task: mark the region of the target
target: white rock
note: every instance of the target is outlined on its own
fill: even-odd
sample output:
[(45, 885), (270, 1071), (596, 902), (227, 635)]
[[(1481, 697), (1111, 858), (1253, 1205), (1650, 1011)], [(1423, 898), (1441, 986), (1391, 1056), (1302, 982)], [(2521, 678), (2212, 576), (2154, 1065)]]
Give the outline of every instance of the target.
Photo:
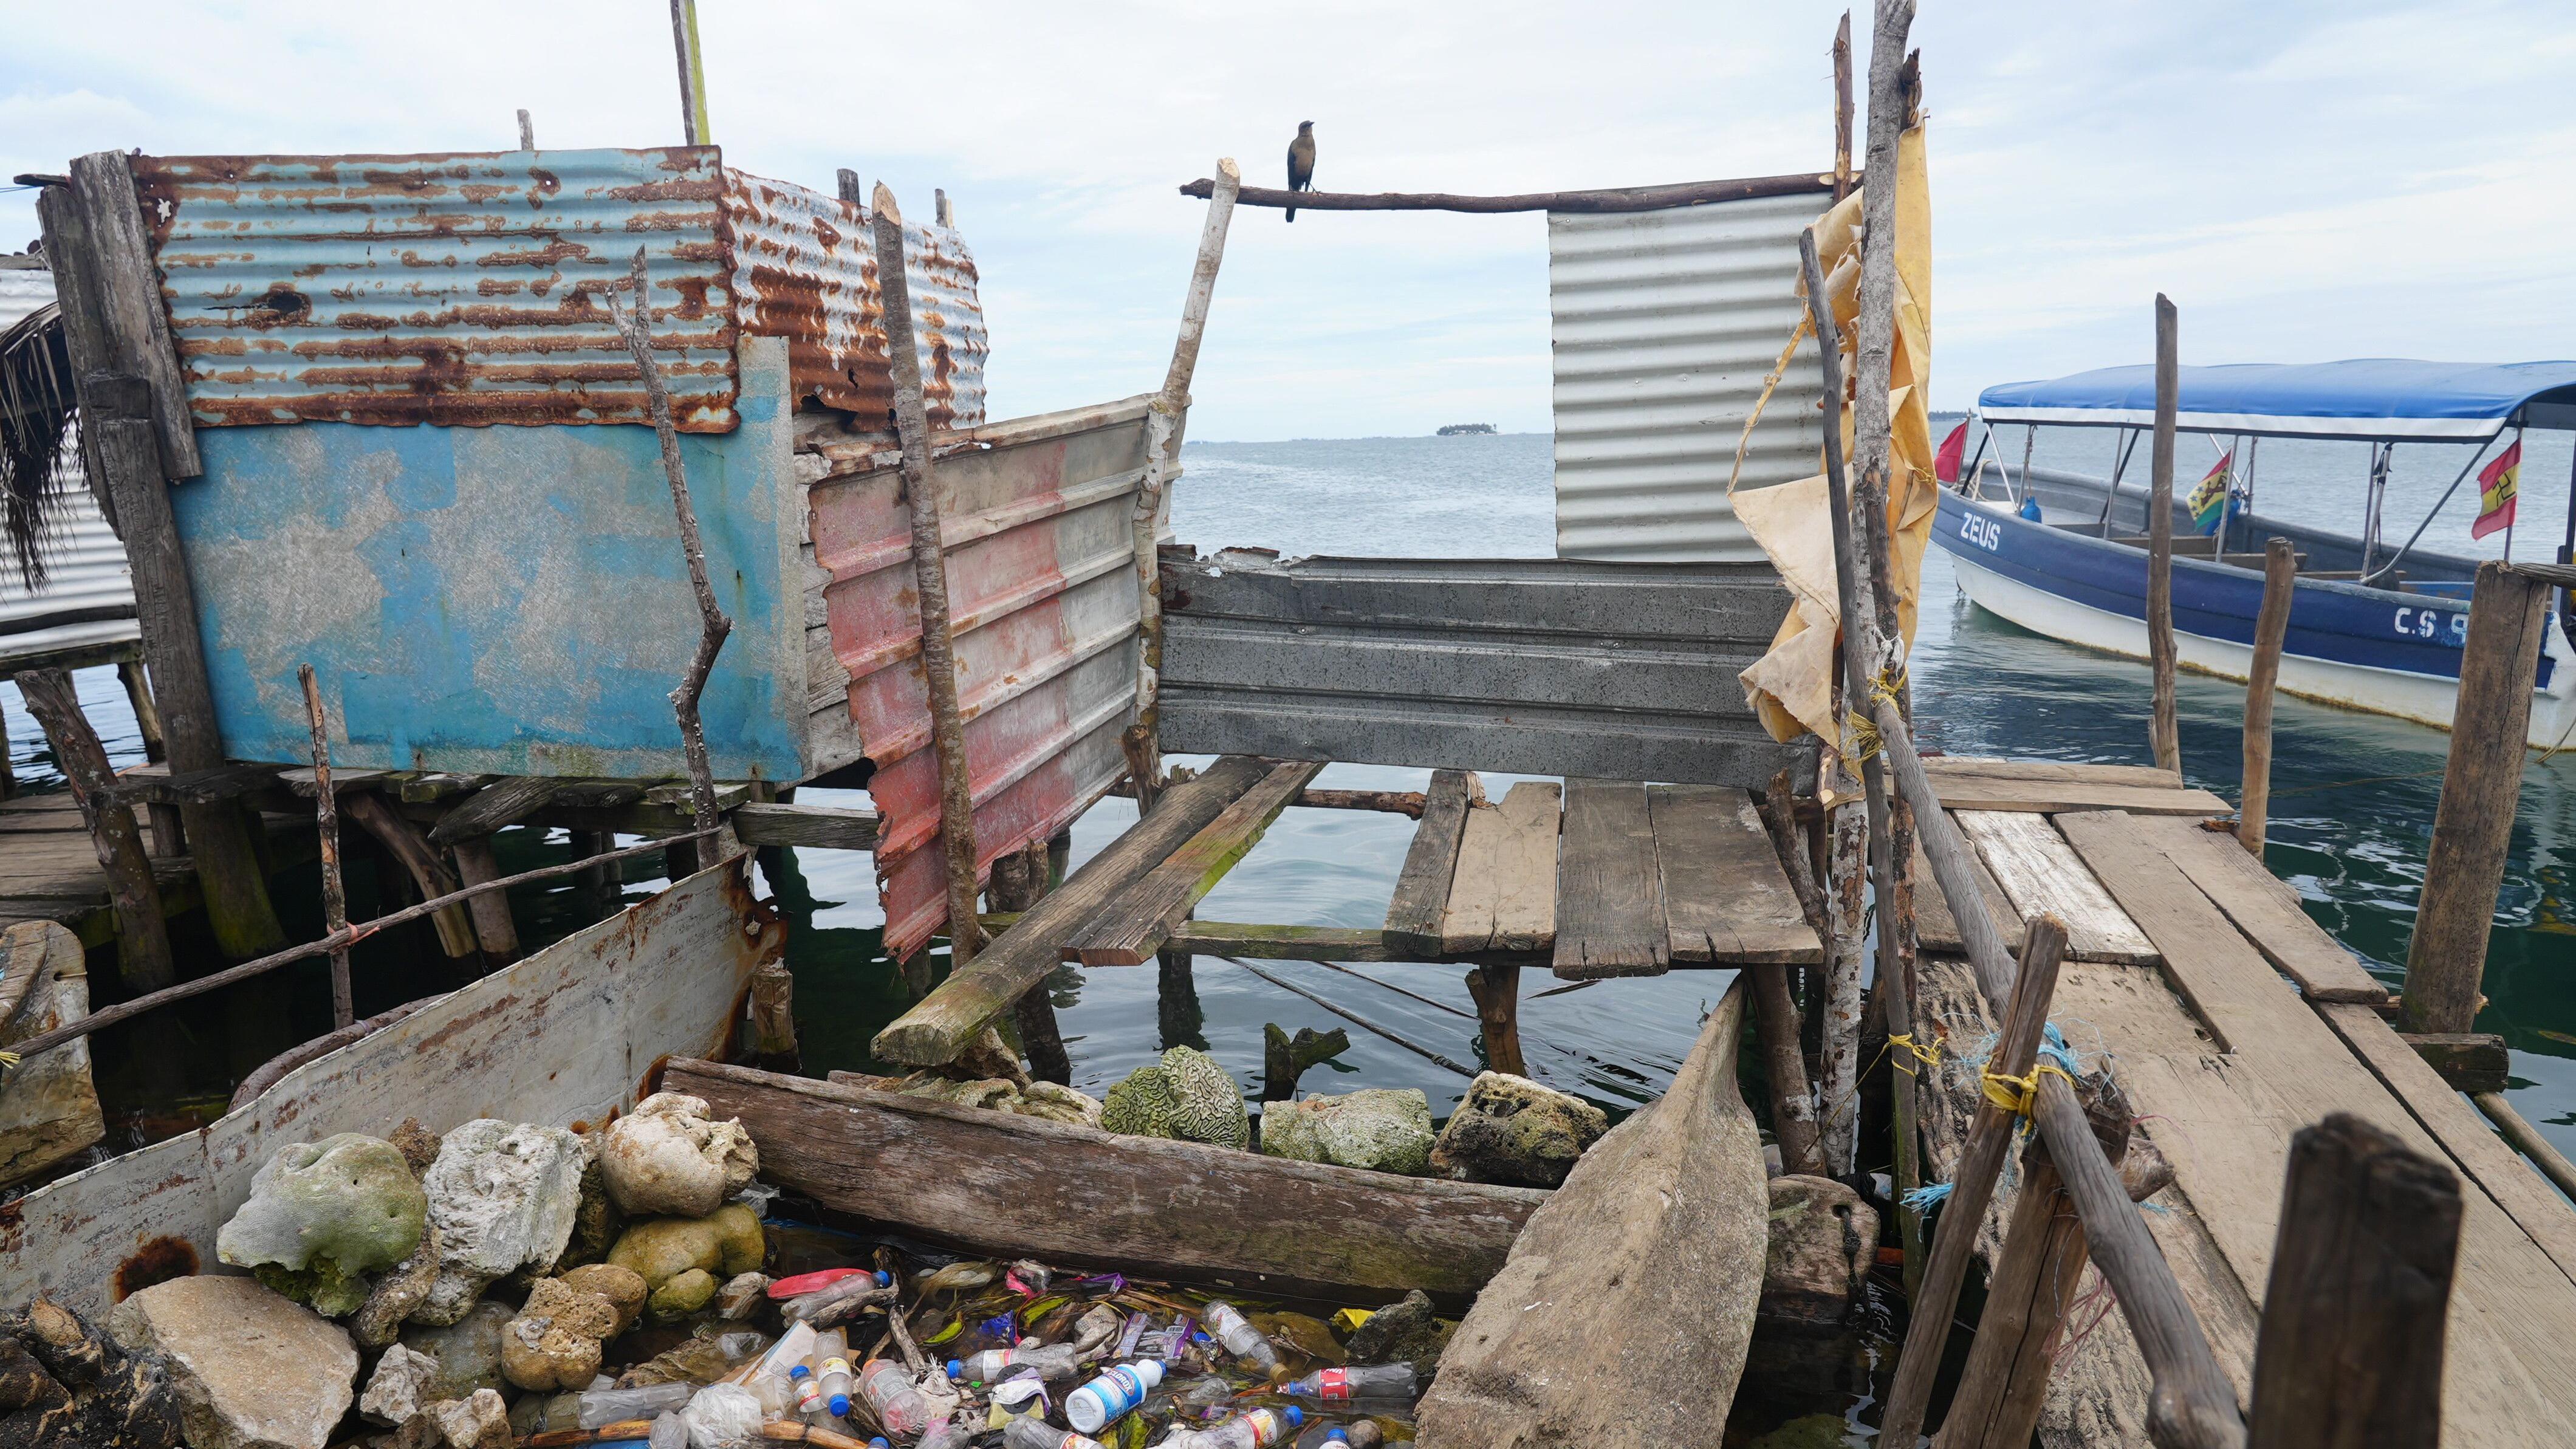
[(759, 1156), (750, 1136), (737, 1120), (713, 1121), (705, 1100), (677, 1093), (656, 1093), (607, 1128), (600, 1158), (609, 1196), (623, 1212), (636, 1216), (663, 1215), (702, 1219), (756, 1176)]
[(581, 1178), (590, 1160), (590, 1148), (581, 1138), (564, 1130), (479, 1118), (445, 1133), (438, 1156), (421, 1179), (439, 1242), (440, 1267), (422, 1305), (410, 1315), (410, 1322), (438, 1327), (459, 1321), (491, 1283), (524, 1267), (549, 1272), (571, 1238), (579, 1206)]
[(431, 1356), (397, 1343), (386, 1348), (357, 1403), (361, 1414), (375, 1423), (398, 1427), (426, 1407), (422, 1392), (440, 1373), (439, 1361)]
[(352, 1400), (359, 1358), (346, 1330), (246, 1277), (192, 1276), (167, 1281), (130, 1296), (111, 1311), (110, 1332), (128, 1350), (164, 1354), (181, 1407), (183, 1436), (192, 1449), (324, 1449)]
[(485, 1387), (466, 1399), (442, 1401), (428, 1410), (450, 1449), (508, 1449), (512, 1442), (506, 1403), (496, 1391)]

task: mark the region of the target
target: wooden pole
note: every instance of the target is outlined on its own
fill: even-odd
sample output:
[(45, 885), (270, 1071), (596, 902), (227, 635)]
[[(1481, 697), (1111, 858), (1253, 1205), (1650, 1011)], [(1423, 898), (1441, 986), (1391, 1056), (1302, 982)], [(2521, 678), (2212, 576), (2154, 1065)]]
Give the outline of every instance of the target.
[[(1321, 211), (1443, 211), (1482, 214), (1546, 211), (1587, 214), (1632, 213), (1755, 198), (1828, 194), (1832, 183), (1830, 171), (1620, 189), (1548, 192), (1492, 196), (1422, 193), (1350, 194), (1243, 187), (1239, 205)], [(1202, 177), (1178, 188), (1181, 196), (1208, 199), (1217, 182)]]
[(694, 146), (713, 145), (708, 121), (703, 59), (699, 38), (696, 0), (671, 0), (671, 17), (678, 72), (685, 144)]
[[(675, 513), (678, 531), (702, 625), (702, 634), (681, 682), (670, 695), (682, 738), (691, 787), (694, 830), (702, 836), (720, 826), (700, 708), (705, 683), (733, 625), (714, 595), (676, 430), (669, 393), (652, 350), (650, 330), (652, 304), (645, 247), (639, 246), (631, 262), (629, 283), (633, 296), (632, 310), (620, 308), (614, 289), (605, 294), (608, 308), (644, 384)], [(730, 854), (729, 843), (717, 836), (716, 858)], [(674, 0), (690, 6), (690, 27), (694, 38), (694, 0)]]
[(2264, 592), (2257, 618), (2244, 719), (2242, 781), (2237, 839), (2260, 860), (2263, 856), (2267, 825), (2274, 699), (2295, 587), (2296, 565), (2295, 547), (2289, 539), (2274, 537), (2267, 542)]
[[(424, 900), (448, 897), (458, 889), (458, 883), (418, 827), (372, 791), (354, 792), (345, 803), (348, 815), (389, 850), (409, 874)], [(454, 903), (434, 913), (433, 919), (443, 952), (448, 958), (459, 960), (475, 956), (479, 948), (469, 913), (462, 903)]]
[[(320, 862), (326, 930), (331, 937), (343, 934), (348, 926), (345, 889), (339, 849), (336, 797), (331, 775), (327, 720), (314, 669), (307, 663), (297, 667), (308, 716), (315, 787)], [(347, 1028), (355, 1019), (348, 949), (341, 945), (330, 952), (330, 975), (334, 1029)]]
[(2472, 1099), (2510, 1145), (2528, 1157), (2534, 1166), (2564, 1194), (2576, 1199), (2576, 1163), (2572, 1163), (2529, 1122), (2516, 1112), (2501, 1092), (2475, 1093)]
[(895, 420), (901, 447), (901, 478), (909, 510), (915, 579), (922, 625), (922, 663), (928, 686), (933, 742), (941, 785), (941, 836), (945, 846), (952, 970), (968, 965), (981, 943), (975, 908), (978, 876), (972, 789), (961, 716), (940, 519), (905, 266), (902, 220), (892, 191), (880, 182), (874, 188), (871, 204), (884, 330), (890, 354)]
[(159, 714), (145, 675), (143, 663), (136, 659), (125, 659), (116, 664), (117, 673), (134, 712), (148, 761), (159, 763), (167, 759), (166, 743)]
[(35, 669), (18, 674), (17, 681), (26, 708), (44, 730), (87, 825), (97, 859), (105, 872), (118, 928), (119, 970), (129, 986), (146, 992), (168, 987), (176, 977), (158, 885), (129, 808), (114, 802), (114, 773), (102, 744), (81, 711), (69, 672), (59, 669)]
[(2288, 1175), (2256, 1348), (2249, 1441), (2250, 1449), (2433, 1449), (2442, 1439), (2442, 1386), (2447, 1318), (2463, 1208), (2458, 1176), (2446, 1166), (2408, 1150), (2396, 1136), (2343, 1112), (2297, 1131), (2290, 1146)]
[(2403, 1030), (2422, 1033), (2470, 1031), (2477, 1015), (2488, 939), (2520, 793), (2531, 702), (2551, 590), (2547, 566), (2516, 568), (2488, 560), (2478, 568), (2462, 659), (2449, 749), (2409, 954), (2402, 1006)]
[(2176, 712), (2176, 646), (2173, 634), (2171, 584), (2173, 478), (2178, 397), (2178, 316), (2172, 303), (2160, 293), (2155, 300), (2155, 406), (2148, 526), (2149, 556), (2146, 619), (2153, 684), (2151, 743), (2157, 767), (2178, 772), (2181, 767)]
[[(140, 629), (174, 773), (212, 769), (225, 763), (187, 566), (164, 480), (196, 476), (202, 469), (128, 159), (120, 152), (102, 152), (73, 161), (69, 186), (47, 187), (37, 201), (82, 405), (84, 455), (93, 479), (105, 485), (133, 575)], [(217, 948), (229, 956), (254, 956), (284, 943), (245, 815), (236, 802), (181, 807), (185, 831)]]
[[(474, 897), (466, 906), (478, 941), (489, 966), (498, 968), (520, 958), (521, 946), (507, 896), (499, 891)], [(456, 865), (457, 880), (463, 885), (477, 885), (497, 878), (501, 874), (491, 836), (479, 835), (455, 842), (450, 851)]]
[[(1772, 1098), (1774, 1128), (1786, 1172), (1801, 1175), (1826, 1175), (1812, 1089), (1805, 1069), (1799, 1013), (1790, 989), (1787, 966), (1770, 962), (1752, 966), (1757, 1038)], [(1771, 835), (1805, 919), (1821, 940), (1829, 939), (1830, 923), (1822, 891), (1816, 884), (1799, 835), (1789, 774), (1784, 768), (1773, 777), (1759, 815)]]
[(526, 108), (519, 108), (516, 112), (519, 140), (519, 149), (524, 152), (533, 152), (536, 148), (530, 114)]
[[(1069, 1057), (1045, 977), (1022, 993), (1014, 1004), (1016, 1027), (1033, 1077), (1069, 1086), (1071, 1078)], [(993, 865), (991, 893), (996, 910), (1024, 912), (1035, 907), (1051, 889), (1043, 842), (998, 858)]]
[[(1938, 1449), (2027, 1449), (2033, 1438), (2066, 1313), (2073, 1303), (2088, 1260), (2082, 1224), (2062, 1189), (2062, 1180), (2044, 1142), (2032, 1140), (2022, 1154), (2023, 1169), (2005, 1236), (1968, 1357), (1937, 1438)], [(2104, 1155), (2115, 1162), (2125, 1158), (2131, 1126), (2131, 1108), (2106, 1078), (2090, 1113)]]
[(1511, 964), (1489, 964), (1476, 967), (1466, 975), (1466, 984), (1476, 1009), (1490, 1069), (1526, 1078), (1529, 1074), (1523, 1057), (1517, 1019), (1519, 966)]
[[(1911, 1303), (1908, 1329), (1881, 1424), (1881, 1439), (1891, 1445), (1913, 1445), (1917, 1441), (1974, 1245), (2003, 1162), (2021, 1122), (2020, 1116), (1987, 1097), (1979, 1102), (1946, 1199), (1937, 1218), (1921, 1294)], [(2065, 945), (2065, 924), (2052, 913), (2028, 921), (2020, 972), (1988, 1073), (2017, 1079), (2032, 1074)]]
[(1847, 9), (1841, 17), (1831, 49), (1835, 90), (1835, 149), (1831, 196), (1837, 204), (1848, 196), (1853, 181), (1852, 150), (1854, 114), (1852, 83), (1851, 14)]

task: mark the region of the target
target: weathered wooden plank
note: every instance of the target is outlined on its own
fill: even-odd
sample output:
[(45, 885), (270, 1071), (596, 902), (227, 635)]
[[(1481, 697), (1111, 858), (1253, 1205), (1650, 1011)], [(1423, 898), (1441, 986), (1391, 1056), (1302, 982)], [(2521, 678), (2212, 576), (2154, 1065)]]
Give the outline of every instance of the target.
[(525, 819), (554, 799), (564, 784), (560, 779), (545, 777), (507, 777), (472, 794), (436, 822), (427, 833), (431, 844), (444, 848), (465, 840), (489, 835)]
[(1964, 775), (1931, 779), (1945, 806), (1954, 810), (2053, 813), (2080, 810), (2119, 810), (2137, 814), (2208, 816), (2229, 813), (2228, 803), (2209, 791), (2042, 779), (2035, 780)]
[(1567, 979), (1664, 974), (1670, 959), (1648, 802), (1641, 783), (1583, 779), (1567, 780), (1556, 901), (1558, 933), (1553, 950), (1554, 973)]
[(2510, 1053), (2504, 1038), (2500, 1033), (2408, 1033), (2400, 1033), (2400, 1039), (2454, 1091), (2472, 1096), (2503, 1092), (2508, 1085), (2511, 1072)]
[(0, 1233), (0, 1300), (20, 1304), (41, 1293), (94, 1319), (116, 1301), (116, 1273), (131, 1258), (214, 1267), (216, 1233), (247, 1197), (252, 1176), (283, 1145), (349, 1131), (384, 1136), (412, 1116), (437, 1133), (477, 1117), (494, 1117), (588, 1130), (634, 1104), (661, 1058), (723, 1051), (754, 966), (784, 955), (785, 927), (753, 908), (746, 857), (702, 873), (435, 1002), (363, 1041), (296, 1069), (269, 1091), (202, 1131), (187, 1132), (38, 1190), (11, 1206), (24, 1231)]
[[(1966, 949), (1947, 899), (1935, 880), (1918, 834), (1915, 851), (1914, 876), (1918, 884), (1915, 894), (1918, 948), (1925, 953), (1962, 954)], [(2000, 932), (2008, 949), (2017, 954), (2026, 938), (2023, 920), (1986, 865), (1971, 851), (1969, 858), (1990, 917)]]
[(2380, 1002), (2388, 999), (2387, 989), (2369, 975), (2353, 954), (2322, 929), (2301, 907), (2295, 890), (2270, 872), (2263, 862), (2230, 836), (2202, 829), (2196, 820), (2141, 817), (2134, 827), (2145, 834), (2228, 916), (2274, 966), (2297, 983), (2312, 1001)]
[(119, 774), (116, 795), (120, 800), (193, 806), (223, 803), (275, 787), (280, 771), (278, 766), (254, 764), (223, 764), (200, 770), (177, 772), (149, 766), (131, 768)]
[(1745, 791), (1728, 787), (1693, 785), (1657, 785), (1647, 791), (1672, 962), (1815, 964), (1823, 960), (1822, 942), (1806, 921), (1770, 840)]
[(2169, 790), (2184, 790), (2186, 786), (2180, 772), (2145, 766), (1927, 754), (1921, 761), (1928, 778), (1945, 793), (1950, 781), (2020, 781)]
[(1443, 911), (1459, 861), (1462, 834), (1471, 805), (1484, 802), (1482, 783), (1472, 771), (1442, 768), (1433, 773), (1420, 820), (1391, 898), (1384, 925), (1391, 941), (1409, 949), (1431, 954), (1441, 949)]
[(2442, 1147), (2452, 1161), (2488, 1195), (2572, 1281), (2576, 1281), (2576, 1210), (2490, 1128), (2486, 1120), (2368, 1005), (2333, 1003), (2316, 1007), (2321, 1018)]
[(2048, 820), (2030, 814), (1955, 811), (1956, 819), (2018, 912), (2025, 918), (2053, 910), (2067, 922), (2071, 954), (2076, 959), (2140, 965), (2156, 963), (2155, 949)]
[(882, 1061), (936, 1066), (955, 1057), (987, 1019), (1011, 1007), (1021, 993), (1060, 963), (1062, 943), (1112, 899), (1213, 820), (1268, 772), (1259, 760), (1228, 755), (1197, 776), (1166, 789), (1152, 811), (1084, 865), (1003, 936), (989, 943), (970, 967), (956, 973), (875, 1037), (871, 1048)]
[(1525, 781), (1514, 784), (1499, 803), (1469, 810), (1441, 924), (1441, 951), (1453, 955), (1487, 951), (1548, 952), (1553, 950), (1562, 788), (1555, 782)]
[(1063, 942), (1062, 958), (1091, 966), (1136, 965), (1148, 963), (1194, 905), (1249, 851), (1288, 803), (1323, 767), (1322, 762), (1279, 763), (1186, 842), (1107, 903)]
[(835, 1209), (983, 1254), (1018, 1255), (1189, 1281), (1235, 1283), (1262, 1293), (1392, 1299), (1417, 1286), (1454, 1301), (1475, 1293), (1502, 1264), (1522, 1223), (1548, 1196), (1541, 1191), (1403, 1177), (1275, 1158), (1192, 1142), (1145, 1138), (700, 1061), (673, 1061), (662, 1086), (705, 1098), (720, 1117), (740, 1117), (761, 1149), (764, 1176)]
[[(332, 771), (334, 797), (353, 788), (376, 789), (393, 789), (399, 795), (401, 786), (414, 772), (377, 769), (343, 768)], [(308, 800), (316, 795), (315, 770), (306, 766), (277, 771), (277, 781), (294, 794)]]
[(806, 805), (747, 802), (733, 809), (730, 817), (738, 837), (747, 845), (793, 846), (872, 851), (878, 838), (879, 817), (872, 811)]
[[(2396, 1135), (2413, 1150), (2435, 1155), (2443, 1148), (2170, 860), (2119, 814), (2059, 816), (2058, 824), (2164, 956), (2163, 976), (2182, 992), (2207, 1037), (2156, 1045), (2131, 1026), (2114, 1039), (2133, 1101), (2239, 1278), (2249, 1286), (2269, 1281), (2290, 1134), (2334, 1111), (2348, 1111)], [(2446, 1443), (2511, 1445), (2551, 1443), (2576, 1411), (2576, 1376), (2566, 1372), (2567, 1344), (2576, 1341), (2576, 1286), (2483, 1188), (2465, 1195), (2459, 1272), (2452, 1300), (2444, 1386)], [(2097, 1016), (2070, 1004), (2068, 1011), (2111, 1031)]]

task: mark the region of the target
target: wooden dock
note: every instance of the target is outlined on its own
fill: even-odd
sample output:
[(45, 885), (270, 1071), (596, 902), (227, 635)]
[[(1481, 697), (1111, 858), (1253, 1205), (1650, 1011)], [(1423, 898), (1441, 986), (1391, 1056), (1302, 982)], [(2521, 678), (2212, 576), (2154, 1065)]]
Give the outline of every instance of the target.
[[(1924, 763), (2013, 910), (2057, 912), (2077, 946), (2060, 973), (2051, 1018), (2090, 1069), (2105, 1057), (2136, 1109), (2138, 1127), (2171, 1164), (2175, 1181), (2146, 1202), (2146, 1220), (2243, 1401), (2250, 1399), (2256, 1332), (2275, 1252), (2291, 1134), (2337, 1111), (2354, 1114), (2460, 1174), (2465, 1209), (2451, 1304), (2443, 1390), (2444, 1442), (2483, 1445), (2559, 1444), (2576, 1413), (2576, 1376), (2565, 1371), (2576, 1336), (2576, 1213), (2389, 1024), (2390, 994), (2300, 908), (2296, 895), (2233, 839), (2193, 818), (2225, 809), (2216, 798), (2108, 767), (1931, 761)], [(1997, 1024), (1964, 960), (1933, 948), (1927, 928), (1913, 1033), (1939, 1045), (1940, 1061), (1920, 1079), (1928, 1180), (1946, 1180), (1957, 1164)], [(2073, 1337), (2049, 1383), (2041, 1438), (2054, 1446), (2144, 1445), (2149, 1374), (2126, 1324), (2102, 1294), (2073, 1321)], [(1988, 1211), (1978, 1248), (1991, 1270), (2012, 1210), (2017, 1164)], [(2100, 1294), (2099, 1273), (2089, 1268), (2082, 1293)]]

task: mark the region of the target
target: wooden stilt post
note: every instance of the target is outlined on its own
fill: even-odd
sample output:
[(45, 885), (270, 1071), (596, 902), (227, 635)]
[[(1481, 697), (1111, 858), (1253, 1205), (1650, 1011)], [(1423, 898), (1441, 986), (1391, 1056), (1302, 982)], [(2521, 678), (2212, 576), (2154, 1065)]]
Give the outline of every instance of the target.
[(142, 663), (134, 658), (118, 662), (116, 669), (136, 718), (147, 760), (157, 763), (167, 759), (166, 743), (158, 710), (147, 681)]
[[(476, 896), (469, 902), (468, 911), (488, 965), (495, 968), (519, 959), (521, 947), (506, 892), (496, 891)], [(490, 835), (480, 835), (455, 842), (451, 849), (461, 885), (473, 886), (499, 878), (501, 873)]]
[(2156, 409), (2151, 456), (2151, 480), (2148, 523), (2149, 565), (2146, 618), (2153, 683), (2151, 742), (2157, 767), (2177, 771), (2181, 768), (2176, 708), (2176, 645), (2173, 633), (2171, 586), (2173, 476), (2178, 398), (2178, 316), (2172, 303), (2160, 293), (2155, 302), (2156, 354), (2155, 369)]
[[(310, 731), (326, 934), (336, 937), (347, 929), (346, 893), (340, 858), (336, 798), (330, 767), (327, 718), (313, 667), (299, 664), (298, 674), (307, 710)], [(329, 953), (334, 1029), (349, 1027), (355, 1019), (348, 949), (342, 945)]]
[[(128, 159), (112, 150), (74, 159), (68, 186), (47, 187), (37, 203), (81, 398), (85, 464), (108, 491), (133, 574), (140, 628), (173, 771), (182, 773), (215, 768), (225, 762), (186, 564), (165, 484), (203, 472)], [(232, 956), (255, 956), (285, 944), (245, 815), (236, 802), (180, 807), (193, 861), (218, 949)]]
[[(349, 817), (376, 838), (401, 863), (425, 901), (447, 895), (460, 887), (421, 830), (374, 792), (360, 790), (341, 803)], [(478, 942), (466, 907), (461, 902), (441, 908), (432, 917), (444, 954), (455, 961), (477, 956)]]
[(1465, 981), (1477, 1012), (1490, 1069), (1524, 1078), (1529, 1075), (1521, 1050), (1517, 1019), (1519, 965), (1490, 964), (1477, 967), (1468, 973)]
[[(1021, 1045), (1034, 1078), (1070, 1085), (1070, 1061), (1046, 982), (1042, 979), (1014, 1001), (1014, 1014)], [(1034, 844), (996, 859), (992, 868), (990, 894), (996, 911), (1024, 912), (1033, 908), (1050, 892), (1045, 844)]]
[(2244, 717), (2242, 781), (2237, 839), (2260, 860), (2263, 854), (2267, 827), (2274, 699), (2295, 587), (2296, 565), (2295, 547), (2289, 539), (2275, 537), (2267, 542), (2264, 592), (2256, 624)]
[(976, 916), (978, 865), (971, 782), (963, 732), (940, 517), (905, 268), (902, 220), (891, 190), (879, 182), (872, 194), (874, 240), (901, 455), (901, 476), (910, 519), (913, 562), (922, 634), (922, 665), (927, 681), (932, 740), (941, 785), (940, 832), (946, 858), (947, 899), (953, 971), (970, 963), (982, 942)]
[[(1799, 1014), (1789, 986), (1787, 966), (1776, 964), (1752, 965), (1757, 1037), (1772, 1098), (1772, 1120), (1786, 1173), (1822, 1176), (1828, 1171), (1821, 1152), (1815, 1104), (1801, 1047)], [(1789, 773), (1784, 769), (1773, 778), (1761, 813), (1809, 925), (1823, 941), (1831, 929), (1823, 897), (1813, 878), (1798, 831)]]
[(2332, 1449), (2365, 1444), (2393, 1449), (2431, 1449), (2442, 1440), (2442, 1385), (2447, 1316), (2463, 1208), (2459, 1180), (2448, 1167), (2410, 1151), (2394, 1135), (2342, 1112), (2295, 1133), (2256, 1350), (2251, 1401), (2249, 1449)]
[(2553, 579), (2576, 576), (2576, 570), (2546, 565), (2511, 566), (2488, 560), (2476, 575), (2448, 754), (2408, 961), (2402, 1008), (2404, 1030), (2423, 1033), (2469, 1032), (2477, 1015), (2488, 940), (2521, 787), (2532, 693)]
[(1831, 49), (1835, 88), (1835, 152), (1832, 197), (1837, 204), (1848, 196), (1853, 181), (1852, 154), (1854, 119), (1852, 79), (1851, 15), (1847, 9), (1841, 17)]
[(1164, 1049), (1187, 1045), (1204, 1051), (1207, 1044), (1203, 1033), (1204, 1013), (1195, 989), (1194, 959), (1191, 953), (1169, 950), (1158, 952), (1157, 1010), (1159, 1039)]
[(128, 986), (138, 991), (159, 990), (177, 979), (157, 883), (129, 808), (114, 802), (114, 773), (102, 744), (82, 713), (70, 675), (61, 669), (36, 669), (16, 676), (26, 708), (44, 730), (87, 824), (97, 858), (106, 875), (117, 922), (119, 966)]
[[(12, 756), (12, 748), (4, 718), (0, 718), (0, 801), (14, 798), (18, 792)], [(156, 831), (156, 846), (159, 844)]]
[[(2020, 1117), (1990, 1098), (1980, 1102), (1935, 1229), (1922, 1292), (1910, 1306), (1908, 1329), (1882, 1423), (1881, 1438), (1890, 1445), (1914, 1445), (1920, 1432), (1973, 1247), (2005, 1155), (2018, 1129)], [(2043, 914), (2028, 921), (2020, 973), (1988, 1074), (2001, 1078), (2031, 1077), (2065, 945), (2065, 927), (2054, 914)]]

